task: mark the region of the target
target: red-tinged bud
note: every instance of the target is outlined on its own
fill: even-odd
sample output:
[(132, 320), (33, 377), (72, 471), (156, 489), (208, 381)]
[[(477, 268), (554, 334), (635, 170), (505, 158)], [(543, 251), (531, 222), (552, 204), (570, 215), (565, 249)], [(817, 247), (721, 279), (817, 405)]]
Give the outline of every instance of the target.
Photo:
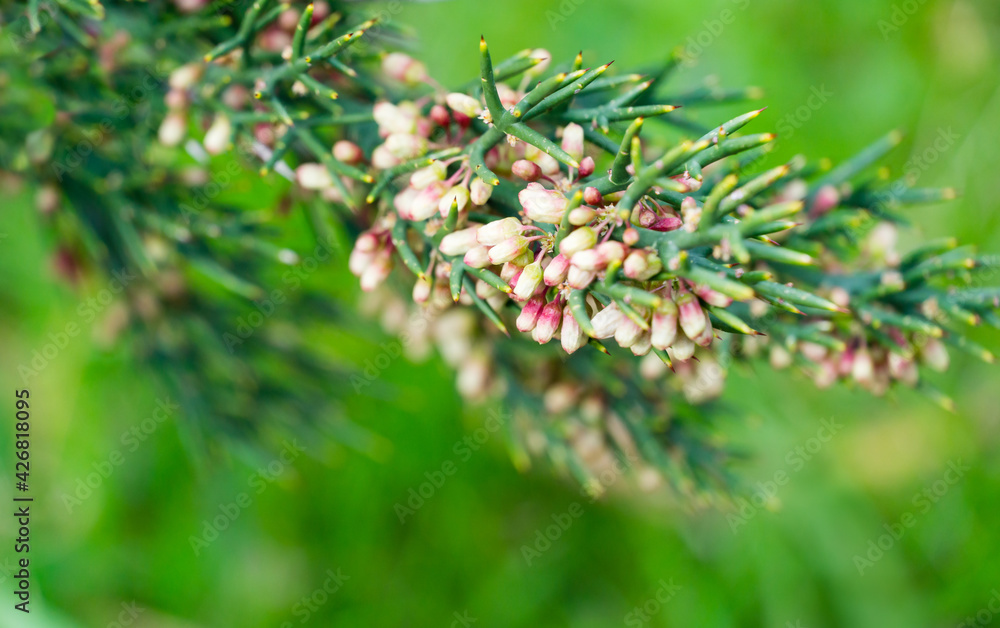
[(518, 235), (509, 238), (498, 244), (490, 248), (489, 253), (490, 262), (494, 265), (512, 261), (520, 256), (526, 250), (530, 243), (526, 237)]
[(545, 304), (545, 300), (540, 294), (528, 300), (522, 309), (516, 321), (517, 329), (522, 332), (531, 332), (535, 327)]
[(614, 302), (595, 314), (592, 320), (592, 326), (594, 330), (593, 337), (597, 339), (604, 339), (612, 337), (624, 318), (624, 315)]
[(524, 267), (517, 280), (512, 293), (514, 299), (520, 301), (524, 301), (532, 297), (538, 289), (542, 285), (543, 273), (540, 262), (534, 262)]
[(347, 140), (340, 140), (334, 144), (332, 151), (334, 158), (343, 163), (353, 165), (361, 162), (364, 156), (363, 152), (357, 144)]
[(651, 341), (651, 335), (649, 331), (644, 331), (636, 341), (631, 345), (630, 349), (635, 356), (644, 356), (648, 354), (652, 348)]
[(451, 117), (448, 111), (448, 109), (441, 105), (434, 105), (429, 113), (429, 117), (433, 122), (439, 126), (447, 128), (451, 122)]
[(855, 381), (864, 386), (870, 384), (874, 381), (875, 371), (874, 363), (867, 349), (862, 347), (855, 353), (851, 373), (851, 375)]
[(493, 186), (483, 181), (477, 177), (474, 177), (470, 185), (470, 199), (473, 204), (477, 206), (485, 205), (489, 200), (493, 192)]
[(588, 177), (594, 173), (596, 167), (593, 157), (587, 156), (580, 161), (579, 176), (582, 178)]
[(414, 302), (421, 304), (426, 303), (430, 297), (432, 285), (428, 278), (418, 278), (414, 285), (412, 296)]
[(633, 227), (629, 227), (624, 230), (622, 241), (628, 246), (634, 246), (639, 242), (640, 236), (639, 232)]
[(921, 360), (930, 368), (939, 372), (944, 372), (949, 368), (950, 360), (949, 354), (944, 344), (940, 341), (936, 339), (930, 339), (921, 349)]
[(349, 257), (349, 270), (355, 276), (360, 277), (367, 268), (374, 260), (375, 254), (373, 251), (364, 251), (355, 246)]
[(523, 159), (521, 159), (514, 162), (511, 168), (512, 173), (516, 176), (528, 182), (536, 182), (542, 175), (542, 171), (540, 166), (533, 162)]
[(559, 254), (553, 258), (545, 269), (543, 275), (544, 281), (547, 286), (553, 286), (558, 285), (566, 281), (570, 266), (570, 260), (563, 255)]
[(679, 335), (667, 350), (669, 357), (676, 362), (685, 362), (693, 357), (696, 349), (695, 343), (684, 335)]
[(420, 191), (413, 188), (407, 187), (393, 197), (393, 206), (401, 218), (410, 219), (412, 205)]
[(624, 348), (630, 347), (637, 342), (643, 333), (643, 329), (632, 319), (625, 316), (622, 319), (614, 334), (614, 338), (619, 345)]
[(473, 118), (457, 111), (453, 111), (452, 117), (457, 125), (462, 129), (467, 129), (471, 124)]
[(654, 310), (651, 326), (651, 344), (658, 349), (665, 350), (673, 344), (677, 338), (678, 326), (678, 306), (670, 299), (664, 299), (656, 310)]
[(809, 211), (811, 217), (818, 217), (837, 207), (840, 203), (841, 198), (839, 193), (835, 187), (831, 185), (826, 185), (818, 190)]
[(587, 344), (588, 338), (582, 331), (577, 320), (573, 315), (571, 309), (567, 307), (564, 309), (561, 329), (560, 332), (562, 349), (568, 354), (572, 354)]
[(446, 190), (444, 182), (435, 182), (424, 189), (419, 191), (414, 198), (410, 208), (409, 216), (400, 215), (404, 218), (415, 221), (421, 221), (426, 220), (438, 213), (438, 205)]
[(561, 145), (562, 149), (578, 162), (583, 159), (584, 153), (584, 130), (579, 124), (571, 123), (564, 128), (562, 141)]
[(558, 300), (554, 300), (544, 306), (535, 327), (532, 331), (532, 336), (534, 340), (540, 344), (545, 344), (549, 342), (558, 330), (562, 320), (562, 307)]
[(375, 289), (384, 282), (391, 272), (393, 264), (392, 253), (387, 249), (383, 249), (377, 253), (372, 261), (362, 273), (360, 279), (360, 286), (363, 291), (369, 292)]
[(891, 377), (911, 387), (916, 386), (919, 380), (919, 372), (916, 363), (912, 360), (907, 359), (895, 353), (890, 353), (888, 357), (888, 366)]
[(587, 207), (579, 207), (570, 211), (569, 218), (569, 223), (574, 226), (583, 226), (593, 221), (596, 217), (596, 212), (594, 209)]
[(597, 245), (596, 249), (604, 264), (607, 265), (613, 262), (620, 262), (624, 260), (627, 254), (627, 249), (621, 242), (610, 240)]
[(596, 271), (586, 271), (571, 265), (567, 274), (567, 284), (571, 287), (577, 289), (583, 289), (589, 286), (596, 278)]
[(603, 196), (597, 188), (590, 186), (584, 189), (584, 201), (587, 205), (596, 206), (602, 206), (604, 202)]
[(373, 110), (373, 116), (379, 128), (380, 135), (384, 137), (394, 134), (408, 135), (416, 132), (416, 125), (419, 111), (412, 103), (406, 102), (396, 105), (386, 101), (375, 103)]
[(633, 250), (625, 259), (623, 266), (623, 270), (626, 277), (644, 282), (657, 274), (662, 270), (662, 264), (656, 254), (650, 251), (642, 250)]
[(693, 289), (695, 293), (704, 301), (710, 305), (723, 308), (729, 307), (734, 300), (728, 296), (713, 290), (704, 285), (695, 285)]
[(698, 229), (702, 215), (702, 209), (693, 197), (688, 196), (681, 202), (681, 211), (684, 228), (689, 232), (693, 232)]
[(684, 223), (679, 217), (672, 215), (668, 215), (658, 218), (646, 227), (651, 230), (661, 232), (667, 232), (676, 230), (682, 227)]
[(466, 265), (472, 268), (485, 268), (491, 265), (488, 252), (490, 250), (485, 246), (480, 245), (472, 248), (465, 254), (463, 261)]
[(319, 190), (333, 186), (333, 177), (324, 165), (316, 163), (303, 163), (296, 170), (296, 180), (303, 189), (312, 190)]
[(707, 313), (704, 314), (705, 324), (705, 328), (698, 336), (692, 339), (695, 343), (697, 345), (704, 347), (709, 347), (712, 343), (714, 339), (714, 329), (708, 317)]
[(559, 246), (559, 252), (565, 256), (571, 258), (575, 253), (595, 247), (597, 242), (597, 232), (592, 228), (588, 226), (584, 226), (578, 228), (563, 238)]
[(524, 267), (511, 262), (503, 263), (500, 274), (501, 279), (510, 285), (515, 282), (517, 277)]
[(380, 170), (387, 170), (401, 164), (401, 161), (390, 152), (384, 144), (376, 147), (372, 152), (371, 163), (374, 168)]
[(450, 256), (464, 255), (474, 248), (479, 246), (476, 239), (476, 235), (478, 230), (478, 226), (474, 226), (457, 231), (444, 236), (439, 246), (439, 248), (443, 254)]
[(675, 180), (686, 188), (690, 192), (698, 191), (702, 186), (702, 181), (690, 176), (690, 173), (686, 172), (684, 174), (676, 178)]
[(470, 118), (478, 117), (483, 108), (481, 102), (477, 99), (463, 93), (449, 93), (446, 97), (446, 102), (450, 108), (454, 111)]
[(850, 346), (840, 354), (836, 364), (838, 375), (845, 377), (849, 376), (853, 370), (855, 355), (855, 349)]
[(793, 363), (793, 356), (782, 346), (774, 343), (771, 347), (769, 354), (769, 362), (772, 368), (776, 370), (782, 370), (787, 368)]
[(707, 317), (701, 306), (697, 297), (689, 292), (682, 292), (677, 299), (677, 304), (679, 312), (679, 324), (685, 335), (692, 340), (700, 336), (706, 327)]
[(477, 233), (477, 239), (480, 244), (487, 246), (494, 246), (512, 237), (521, 233), (523, 229), (523, 224), (516, 218), (512, 217), (508, 217), (500, 220), (494, 221), (480, 227)]
[(414, 86), (424, 82), (429, 78), (426, 68), (424, 64), (403, 53), (395, 52), (387, 55), (383, 58), (382, 65), (382, 69), (383, 73), (395, 80), (411, 86)]
[(572, 266), (582, 271), (596, 271), (604, 268), (606, 264), (596, 248), (577, 252), (572, 257), (570, 261)]
[(462, 212), (466, 207), (470, 198), (469, 190), (462, 185), (457, 185), (450, 188), (444, 195), (439, 202), (438, 209), (441, 216), (446, 218), (450, 213), (452, 205), (457, 201), (457, 208), (458, 212)]

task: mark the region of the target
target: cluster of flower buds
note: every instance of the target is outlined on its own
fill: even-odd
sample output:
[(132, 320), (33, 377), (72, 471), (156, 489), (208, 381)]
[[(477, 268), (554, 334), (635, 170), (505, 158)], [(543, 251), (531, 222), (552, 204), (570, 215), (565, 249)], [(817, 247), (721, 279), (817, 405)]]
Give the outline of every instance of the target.
[(390, 235), (390, 231), (387, 225), (379, 224), (359, 235), (349, 258), (349, 269), (351, 273), (360, 278), (360, 283), (363, 290), (370, 291), (382, 284), (392, 271), (394, 247)]

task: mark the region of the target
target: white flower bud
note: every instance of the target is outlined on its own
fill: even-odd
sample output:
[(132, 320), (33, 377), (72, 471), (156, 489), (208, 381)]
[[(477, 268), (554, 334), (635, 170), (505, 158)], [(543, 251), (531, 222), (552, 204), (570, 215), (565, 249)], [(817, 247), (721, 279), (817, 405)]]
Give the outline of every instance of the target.
[(477, 177), (474, 177), (471, 183), (470, 198), (473, 204), (477, 206), (485, 205), (489, 200), (493, 192), (493, 186), (483, 181)]
[(488, 246), (494, 246), (512, 237), (521, 233), (523, 226), (517, 218), (512, 217), (508, 217), (500, 220), (494, 221), (480, 227), (477, 233), (477, 239), (479, 243)]
[(483, 107), (479, 100), (463, 93), (449, 93), (446, 97), (446, 104), (453, 110), (471, 118), (478, 117)]
[(470, 227), (465, 229), (454, 232), (444, 236), (439, 246), (440, 251), (444, 254), (450, 256), (464, 255), (475, 247), (479, 246), (476, 240), (476, 233), (479, 227)]
[(571, 123), (565, 127), (563, 132), (562, 149), (578, 162), (583, 159), (584, 151), (584, 130), (579, 124)]
[(308, 190), (319, 190), (330, 187), (334, 185), (332, 176), (324, 165), (316, 163), (306, 163), (300, 165), (296, 170), (296, 179), (301, 187)]
[(551, 224), (559, 224), (566, 209), (567, 200), (561, 192), (546, 189), (540, 183), (529, 183), (526, 189), (520, 191), (517, 197), (528, 218), (534, 221)]
[(383, 58), (382, 65), (382, 69), (385, 74), (393, 79), (411, 86), (424, 82), (429, 78), (426, 68), (424, 64), (403, 53), (395, 52), (387, 55)]
[(213, 155), (220, 154), (228, 149), (230, 144), (230, 140), (232, 129), (229, 119), (223, 115), (216, 115), (212, 124), (206, 134), (203, 143), (206, 151)]
[(512, 295), (517, 301), (524, 301), (530, 298), (542, 284), (543, 272), (541, 268), (540, 262), (534, 262), (525, 266), (517, 280), (513, 290)]
[(187, 134), (187, 121), (185, 115), (179, 112), (171, 112), (166, 115), (158, 131), (158, 138), (161, 143), (166, 146), (177, 146), (183, 141)]
[(469, 190), (462, 185), (456, 185), (449, 189), (440, 200), (438, 208), (439, 212), (442, 217), (447, 217), (450, 213), (452, 205), (457, 202), (457, 211), (462, 212), (466, 207), (469, 201)]
[(595, 314), (592, 320), (592, 324), (594, 331), (594, 338), (599, 339), (604, 339), (609, 338), (614, 335), (616, 330), (621, 323), (624, 315), (614, 302)]
[(593, 228), (586, 226), (577, 229), (570, 233), (560, 242), (559, 251), (563, 255), (571, 258), (577, 252), (592, 248), (596, 245), (597, 239), (597, 233)]

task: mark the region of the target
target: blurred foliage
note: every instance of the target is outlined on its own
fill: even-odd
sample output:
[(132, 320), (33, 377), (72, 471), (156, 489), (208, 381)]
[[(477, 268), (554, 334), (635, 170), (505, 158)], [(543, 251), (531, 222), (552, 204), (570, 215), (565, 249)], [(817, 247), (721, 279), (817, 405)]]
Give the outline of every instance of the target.
[[(132, 452), (126, 433), (152, 415), (158, 401), (150, 374), (134, 369), (130, 347), (107, 345), (101, 324), (93, 324), (57, 356), (35, 383), (33, 612), (27, 621), (6, 602), (0, 614), (2, 626), (114, 626), (124, 603), (141, 607), (136, 626), (277, 626), (303, 623), (303, 596), (312, 597), (338, 569), (349, 579), (306, 619), (313, 625), (457, 625), (465, 612), (483, 626), (636, 625), (635, 608), (647, 605), (652, 626), (952, 626), (988, 607), (1000, 574), (989, 559), (996, 551), (997, 412), (994, 370), (961, 357), (939, 383), (955, 395), (959, 412), (950, 416), (909, 393), (888, 402), (841, 390), (818, 393), (803, 378), (785, 373), (735, 371), (724, 399), (738, 408), (740, 419), (726, 426), (729, 443), (756, 454), (743, 470), (747, 498), (783, 470), (791, 477), (772, 500), (735, 529), (723, 511), (686, 512), (666, 496), (620, 496), (595, 504), (542, 472), (518, 476), (496, 438), (465, 462), (454, 447), (481, 425), (490, 408), (461, 415), (450, 373), (437, 361), (419, 368), (396, 359), (382, 373), (377, 391), (358, 396), (341, 383), (334, 410), (380, 436), (369, 457), (319, 437), (299, 441), (308, 451), (261, 485), (282, 448), (206, 460), (189, 455), (178, 420), (161, 423)], [(774, 0), (722, 1), (681, 8), (670, 2), (513, 2), (486, 18), (477, 1), (385, 6), (394, 20), (422, 34), (423, 58), (446, 85), (474, 75), (476, 38), (483, 31), (499, 56), (539, 45), (564, 58), (582, 47), (599, 58), (634, 67), (712, 28), (726, 8), (736, 15), (700, 54), (699, 67), (716, 71), (724, 84), (751, 82), (766, 89), (767, 123), (776, 127), (822, 85), (832, 93), (830, 100), (779, 141), (779, 159), (804, 151), (842, 159), (892, 126), (910, 131), (905, 148), (919, 155), (943, 128), (953, 127), (961, 141), (921, 174), (921, 184), (954, 185), (965, 192), (961, 201), (912, 211), (923, 237), (949, 234), (996, 251), (1000, 113), (997, 40), (1000, 8), (986, 1), (787, 3)], [(2, 181), (4, 211), (0, 216), (0, 379), (8, 392), (20, 386), (16, 368), (78, 317), (81, 295), (57, 280), (48, 255), (51, 246), (35, 215), (33, 191)], [(304, 329), (306, 340), (333, 360), (362, 368), (388, 338), (352, 320)], [(917, 522), (861, 576), (853, 560), (908, 511)], [(393, 510), (448, 460), (457, 471), (402, 525)], [(197, 557), (189, 541), (244, 492), (253, 502)], [(521, 549), (576, 504), (584, 513), (528, 566)], [(924, 514), (913, 497), (943, 478), (951, 460), (972, 468)], [(124, 459), (79, 507), (67, 508), (64, 499), (118, 450)], [(350, 295), (354, 281), (332, 263), (310, 277), (308, 283)], [(843, 427), (799, 468), (797, 453), (830, 417)], [(253, 207), (256, 176), (249, 174), (235, 186), (234, 206)], [(0, 460), (11, 469), (11, 431), (0, 434)], [(651, 604), (664, 581), (681, 586), (668, 602)], [(878, 25), (919, 4), (895, 31)], [(996, 347), (998, 334), (983, 329), (980, 341)], [(3, 564), (0, 583), (10, 590), (10, 564)], [(82, 296), (96, 296), (104, 286), (83, 286)], [(12, 546), (11, 527), (3, 524), (4, 544)], [(311, 240), (303, 228), (294, 248)], [(903, 170), (907, 150), (892, 165)]]

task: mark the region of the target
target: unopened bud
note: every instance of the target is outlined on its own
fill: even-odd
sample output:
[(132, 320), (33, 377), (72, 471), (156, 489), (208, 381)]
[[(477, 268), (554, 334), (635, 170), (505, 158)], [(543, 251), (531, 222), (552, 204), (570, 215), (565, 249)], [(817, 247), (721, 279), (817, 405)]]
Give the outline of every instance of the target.
[(470, 249), (464, 256), (463, 261), (466, 265), (472, 268), (487, 268), (491, 263), (489, 257), (489, 249), (485, 246), (480, 245)]
[(330, 187), (334, 185), (332, 176), (324, 165), (316, 163), (303, 163), (296, 170), (296, 178), (299, 184), (303, 189), (312, 190), (319, 190)]
[(553, 286), (563, 283), (566, 279), (570, 266), (570, 260), (563, 255), (559, 254), (553, 258), (545, 269), (543, 277), (546, 285)]
[(493, 192), (493, 186), (483, 181), (477, 177), (474, 177), (470, 185), (470, 199), (474, 205), (479, 206), (485, 205), (489, 200)]
[(540, 295), (528, 299), (520, 313), (516, 321), (517, 329), (522, 332), (531, 332), (535, 327), (545, 303), (545, 299)]
[(470, 118), (474, 118), (479, 116), (482, 106), (479, 100), (463, 93), (449, 93), (446, 97), (446, 102), (451, 109)]
[(609, 338), (614, 335), (616, 330), (625, 316), (614, 302), (595, 314), (592, 320), (592, 325), (594, 332), (594, 338), (599, 339), (604, 339)]
[(587, 205), (596, 206), (600, 206), (604, 204), (603, 196), (599, 190), (595, 187), (589, 186), (584, 191), (584, 201)]
[(583, 289), (589, 286), (596, 278), (596, 271), (587, 271), (575, 266), (571, 265), (567, 274), (567, 284), (574, 289)]
[(382, 69), (385, 74), (393, 79), (412, 86), (426, 81), (429, 77), (425, 65), (420, 62), (403, 53), (395, 52), (387, 55), (383, 58), (382, 65)]
[(559, 246), (559, 252), (565, 256), (571, 258), (577, 252), (592, 248), (596, 245), (597, 239), (597, 232), (592, 228), (588, 226), (584, 226), (578, 228), (563, 238)]
[(512, 295), (516, 300), (524, 301), (530, 298), (542, 284), (543, 274), (540, 262), (534, 262), (525, 266), (517, 280), (513, 290)]
[(584, 130), (579, 124), (571, 123), (564, 128), (561, 148), (578, 162), (583, 159), (584, 153)]
[(450, 213), (452, 206), (457, 203), (457, 211), (462, 212), (466, 207), (469, 201), (469, 190), (462, 185), (456, 185), (449, 189), (440, 200), (438, 206), (439, 212), (442, 217), (447, 217)]
[(492, 264), (500, 264), (511, 261), (518, 257), (526, 250), (531, 242), (524, 236), (517, 235), (507, 239), (489, 249), (489, 259)]
[(526, 181), (533, 182), (537, 181), (542, 175), (541, 167), (535, 163), (524, 159), (521, 159), (514, 162), (511, 169), (514, 175)]
[(656, 310), (654, 310), (651, 327), (651, 340), (652, 346), (664, 351), (673, 344), (677, 337), (678, 309), (676, 304), (670, 299), (664, 299)]
[(356, 164), (362, 161), (363, 157), (363, 153), (360, 147), (351, 141), (345, 140), (340, 140), (334, 144), (332, 151), (334, 158), (343, 163), (348, 164)]
[(596, 212), (592, 209), (587, 207), (579, 207), (570, 211), (569, 223), (574, 226), (580, 226), (585, 225), (593, 221), (596, 216)]
[(532, 332), (533, 339), (540, 344), (545, 344), (550, 341), (558, 329), (562, 319), (562, 307), (556, 299), (544, 306), (535, 327)]
[(509, 217), (494, 221), (480, 227), (477, 233), (477, 240), (480, 244), (488, 246), (494, 246), (516, 235), (520, 234), (523, 229), (523, 224), (516, 218), (512, 217)]
[(232, 127), (227, 116), (217, 115), (206, 134), (203, 143), (206, 151), (213, 155), (220, 154), (229, 148), (232, 131)]
[(415, 171), (410, 177), (410, 186), (419, 190), (427, 187), (433, 183), (444, 180), (447, 176), (447, 167), (442, 161), (435, 161), (428, 166)]
[(158, 138), (161, 143), (166, 146), (177, 146), (183, 141), (187, 134), (187, 123), (186, 116), (179, 112), (170, 112), (165, 117), (158, 130)]
[(679, 313), (679, 322), (682, 329), (687, 337), (693, 339), (697, 338), (705, 329), (707, 321), (707, 317), (701, 306), (697, 297), (689, 292), (684, 292), (678, 297), (677, 302)]
[(578, 322), (572, 312), (571, 308), (567, 307), (564, 309), (561, 329), (560, 332), (561, 345), (564, 351), (568, 354), (572, 354), (587, 344), (588, 339), (581, 329)]
[(449, 234), (444, 236), (440, 243), (439, 248), (443, 254), (450, 256), (464, 255), (478, 245), (476, 238), (478, 227), (470, 227)]
[(593, 157), (587, 156), (580, 161), (579, 176), (584, 178), (592, 175), (596, 168), (595, 163)]

